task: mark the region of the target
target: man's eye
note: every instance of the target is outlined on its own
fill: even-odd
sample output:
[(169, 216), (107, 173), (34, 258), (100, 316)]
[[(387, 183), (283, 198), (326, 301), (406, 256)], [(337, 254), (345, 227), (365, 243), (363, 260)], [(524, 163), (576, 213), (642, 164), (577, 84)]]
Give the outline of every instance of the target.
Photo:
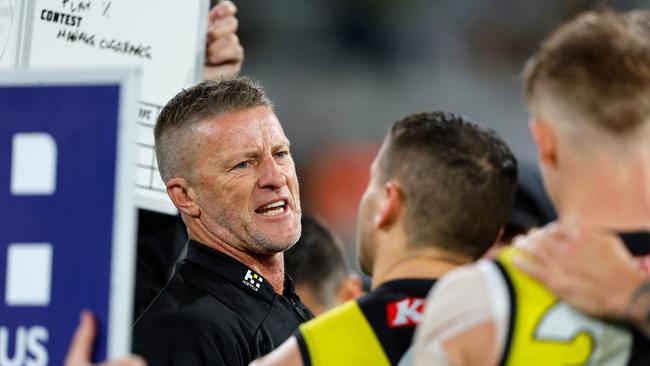
[(235, 165), (235, 169), (244, 169), (248, 167), (249, 166), (249, 162), (247, 161), (246, 161), (239, 163), (236, 167)]
[(288, 152), (286, 151), (280, 151), (275, 153), (276, 157), (280, 158), (284, 158), (284, 157), (288, 156)]

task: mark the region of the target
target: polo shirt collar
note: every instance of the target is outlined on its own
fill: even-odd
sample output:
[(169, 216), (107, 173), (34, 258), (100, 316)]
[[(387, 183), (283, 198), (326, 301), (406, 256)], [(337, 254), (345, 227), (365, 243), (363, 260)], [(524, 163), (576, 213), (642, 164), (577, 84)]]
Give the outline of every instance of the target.
[[(193, 263), (221, 278), (226, 280), (241, 288), (252, 295), (256, 295), (270, 302), (272, 301), (275, 295), (275, 291), (271, 284), (260, 274), (234, 258), (194, 240), (189, 240), (187, 254), (185, 261)], [(295, 297), (295, 290), (292, 279), (285, 272), (284, 291), (284, 296), (291, 298)]]

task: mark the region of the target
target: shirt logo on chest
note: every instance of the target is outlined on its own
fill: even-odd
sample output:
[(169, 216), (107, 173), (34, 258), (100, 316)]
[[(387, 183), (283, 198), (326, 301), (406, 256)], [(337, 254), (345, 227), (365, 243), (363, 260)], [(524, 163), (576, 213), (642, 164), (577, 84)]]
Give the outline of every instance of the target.
[(401, 327), (412, 327), (418, 324), (422, 317), (425, 305), (425, 300), (421, 298), (406, 298), (399, 301), (392, 302), (387, 305), (387, 316), (388, 326), (392, 328)]
[(242, 282), (245, 285), (257, 292), (259, 289), (263, 281), (263, 278), (258, 274), (250, 270), (248, 270)]

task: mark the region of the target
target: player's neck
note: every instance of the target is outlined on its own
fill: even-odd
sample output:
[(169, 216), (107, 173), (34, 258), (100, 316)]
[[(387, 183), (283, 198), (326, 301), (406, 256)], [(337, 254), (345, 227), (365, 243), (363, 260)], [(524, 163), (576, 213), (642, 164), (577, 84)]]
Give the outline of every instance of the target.
[(282, 295), (284, 291), (284, 257), (283, 253), (262, 254), (252, 253), (241, 249), (218, 236), (213, 234), (201, 226), (194, 222), (187, 222), (188, 234), (190, 238), (233, 258), (242, 263), (256, 272), (263, 276), (274, 289), (276, 293)]
[(373, 268), (372, 285), (373, 290), (382, 284), (391, 280), (406, 279), (435, 279), (439, 278), (448, 272), (462, 265), (468, 263), (468, 260), (454, 258), (445, 253), (432, 249), (422, 249), (417, 251), (413, 250), (403, 251), (400, 253), (390, 253), (378, 254)]
[(586, 166), (574, 171), (561, 190), (561, 196), (557, 206), (560, 217), (564, 220), (577, 220), (592, 225), (620, 231), (650, 231), (650, 154), (646, 157), (640, 156), (639, 158), (622, 163), (614, 157), (603, 159), (592, 166)]

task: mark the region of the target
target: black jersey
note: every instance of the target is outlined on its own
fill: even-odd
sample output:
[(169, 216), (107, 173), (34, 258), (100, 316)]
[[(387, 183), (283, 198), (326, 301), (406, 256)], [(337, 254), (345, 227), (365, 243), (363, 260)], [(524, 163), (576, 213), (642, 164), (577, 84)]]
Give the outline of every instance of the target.
[(386, 282), (370, 293), (357, 300), (350, 301), (300, 326), (299, 330), (296, 334), (303, 361), (306, 366), (337, 365), (371, 365), (376, 366), (397, 365), (404, 356), (411, 344), (416, 324), (420, 321), (425, 304), (425, 298), (436, 280), (405, 279)]
[(263, 277), (233, 258), (194, 241), (190, 241), (186, 258), (179, 266), (175, 275), (135, 324), (133, 331), (133, 352), (144, 357), (150, 366), (165, 365), (247, 365), (253, 360), (271, 351), (289, 337), (297, 328), (299, 324), (313, 317), (295, 293), (291, 279), (286, 275), (283, 295), (278, 295)]

